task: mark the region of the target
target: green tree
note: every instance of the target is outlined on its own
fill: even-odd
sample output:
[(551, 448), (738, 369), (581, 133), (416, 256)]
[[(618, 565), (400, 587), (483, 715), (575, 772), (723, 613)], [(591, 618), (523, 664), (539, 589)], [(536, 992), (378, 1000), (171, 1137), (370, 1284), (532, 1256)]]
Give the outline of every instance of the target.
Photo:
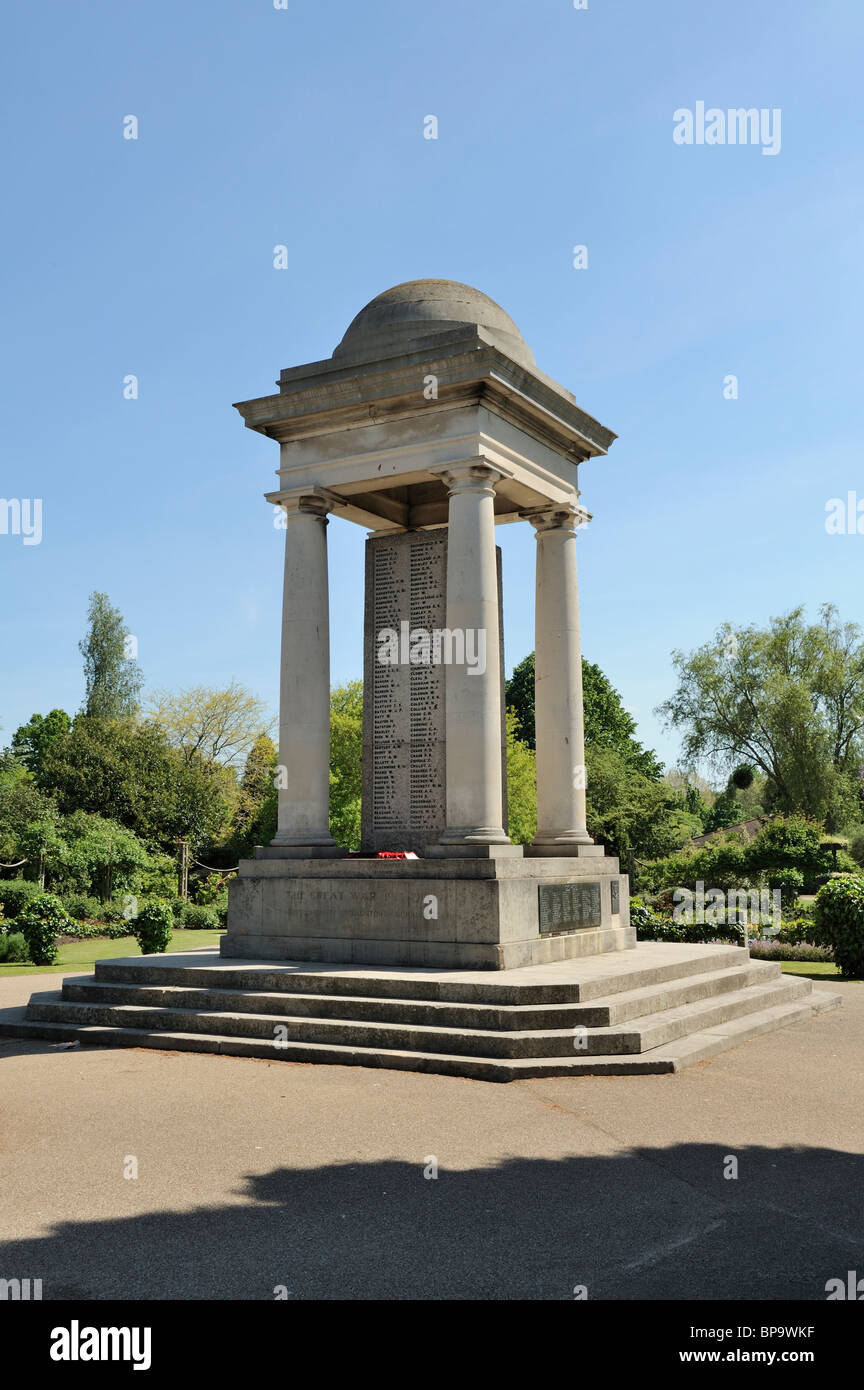
[(801, 812), (834, 830), (862, 815), (860, 770), (864, 757), (864, 636), (858, 624), (840, 622), (835, 607), (825, 604), (815, 625), (806, 623), (801, 606), (763, 627), (722, 627), (709, 642), (688, 655), (672, 653), (679, 687), (659, 708), (668, 726), (683, 731), (686, 760), (705, 759), (724, 771), (743, 759), (765, 776), (764, 801), (767, 808), (787, 814)]
[(28, 723), (19, 727), (13, 737), (11, 747), (13, 754), (28, 771), (38, 776), (45, 752), (56, 737), (68, 733), (71, 723), (70, 716), (61, 709), (54, 709), (46, 716), (37, 713), (32, 715)]
[(361, 680), (355, 680), (330, 690), (330, 832), (336, 842), (351, 849), (359, 849), (361, 833), (363, 684)]
[(528, 844), (536, 833), (537, 819), (536, 759), (534, 750), (519, 737), (519, 721), (515, 710), (508, 707), (506, 711), (506, 752), (508, 833), (514, 844)]
[(704, 821), (704, 832), (708, 833), (737, 824), (746, 819), (743, 805), (737, 796), (734, 789), (730, 786), (717, 796)]
[[(259, 838), (262, 813), (269, 800), (274, 799), (274, 772), (277, 759), (277, 750), (269, 735), (262, 733), (257, 738), (249, 751), (239, 786), (236, 807), (226, 841), (226, 849), (230, 850), (232, 859), (249, 857), (256, 843), (265, 843)], [(269, 838), (275, 833), (275, 819), (274, 829)]]
[(613, 854), (623, 857), (631, 852), (641, 858), (659, 858), (681, 847), (690, 837), (701, 832), (701, 823), (698, 817), (687, 812), (684, 795), (663, 780), (656, 780), (633, 768), (617, 750), (606, 748), (586, 747), (586, 790), (588, 831)]
[(143, 675), (137, 663), (128, 653), (127, 639), (131, 636), (119, 610), (112, 606), (106, 593), (95, 591), (90, 596), (87, 633), (78, 646), (84, 659), (85, 685), (84, 713), (92, 717), (114, 719), (134, 715), (138, 708)]
[(45, 754), (39, 780), (54, 789), (61, 812), (68, 815), (78, 810), (107, 817), (137, 834), (149, 848), (160, 847), (171, 852), (178, 838), (188, 839), (197, 853), (206, 842), (220, 838), (228, 830), (237, 800), (237, 780), (232, 769), (206, 762), (199, 757), (187, 758), (182, 751), (171, 747), (164, 731), (151, 721), (107, 720), (78, 715), (67, 735), (56, 738)]
[(60, 836), (58, 811), (54, 799), (40, 790), (21, 767), (22, 775), (14, 779), (10, 776), (0, 779), (0, 861), (17, 864), (22, 860), (26, 861), (22, 868), (23, 876), (38, 881), (42, 887), (62, 855), (62, 841)]
[(535, 655), (532, 651), (514, 667), (512, 676), (505, 684), (505, 698), (507, 707), (514, 711), (518, 720), (518, 734), (531, 750), (535, 748)]
[(135, 890), (138, 885), (141, 872), (149, 865), (149, 857), (140, 839), (124, 827), (101, 816), (79, 811), (68, 817), (63, 827), (66, 846), (63, 873), (64, 886), (87, 894), (98, 893), (103, 902), (109, 902), (115, 893)]
[(198, 686), (175, 693), (156, 691), (150, 699), (150, 717), (164, 729), (170, 743), (181, 750), (188, 760), (198, 757), (209, 763), (219, 762), (240, 767), (262, 733), (266, 733), (273, 723), (264, 701), (233, 679), (227, 687), (219, 688)]
[[(662, 775), (662, 766), (653, 752), (646, 750), (635, 737), (636, 723), (621, 702), (621, 697), (598, 666), (582, 659), (583, 700), (586, 747), (616, 751), (628, 766), (650, 778), (657, 779)], [(506, 684), (506, 704), (517, 712), (520, 736), (531, 749), (535, 748), (535, 657), (533, 651), (514, 667), (513, 675)]]

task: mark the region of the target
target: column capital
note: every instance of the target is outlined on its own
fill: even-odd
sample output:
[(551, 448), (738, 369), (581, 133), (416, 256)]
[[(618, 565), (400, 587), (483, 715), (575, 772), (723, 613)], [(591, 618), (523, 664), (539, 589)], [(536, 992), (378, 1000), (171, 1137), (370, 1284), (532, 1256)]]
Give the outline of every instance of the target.
[(316, 485), (279, 490), (265, 494), (265, 500), (282, 508), (288, 520), (301, 515), (311, 515), (326, 519), (327, 515), (342, 503), (342, 499), (329, 490)]
[(520, 514), (534, 527), (538, 541), (546, 534), (557, 532), (574, 534), (592, 519), (592, 514), (583, 508), (576, 502), (568, 502)]
[(451, 497), (461, 493), (473, 493), (483, 495), (494, 494), (496, 485), (504, 478), (512, 476), (510, 471), (497, 465), (492, 465), (482, 458), (476, 457), (431, 467), (428, 471), (432, 474), (440, 477)]

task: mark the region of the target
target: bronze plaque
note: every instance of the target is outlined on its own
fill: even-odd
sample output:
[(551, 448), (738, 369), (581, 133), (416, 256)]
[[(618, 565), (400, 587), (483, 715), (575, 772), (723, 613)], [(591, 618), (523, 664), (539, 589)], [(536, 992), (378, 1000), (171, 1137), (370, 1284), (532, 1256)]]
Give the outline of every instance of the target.
[(611, 899), (611, 911), (613, 915), (619, 914), (620, 908), (619, 879), (613, 878), (610, 883)]
[(601, 926), (601, 886), (599, 882), (576, 882), (542, 884), (538, 886), (539, 928), (541, 934), (558, 934), (586, 928), (595, 928)]

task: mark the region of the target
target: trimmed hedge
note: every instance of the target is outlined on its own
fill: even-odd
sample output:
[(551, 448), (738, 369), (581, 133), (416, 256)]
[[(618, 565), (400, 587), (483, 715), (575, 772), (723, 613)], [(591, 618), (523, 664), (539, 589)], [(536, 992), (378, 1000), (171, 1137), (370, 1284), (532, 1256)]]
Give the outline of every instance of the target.
[(831, 948), (836, 962), (843, 976), (849, 978), (864, 976), (864, 877), (849, 876), (842, 878), (833, 878), (820, 889), (816, 898), (813, 927), (811, 931), (814, 944)]
[(76, 940), (104, 939), (115, 940), (134, 935), (132, 922), (125, 921), (121, 924), (103, 924), (82, 922), (72, 922), (63, 934)]
[(138, 915), (130, 925), (140, 947), (142, 954), (164, 953), (173, 936), (173, 912), (169, 904), (157, 899), (150, 899), (142, 902)]
[(24, 936), (31, 961), (37, 965), (55, 964), (58, 954), (56, 938), (74, 924), (59, 899), (53, 895), (43, 894), (20, 912), (15, 920), (16, 926)]

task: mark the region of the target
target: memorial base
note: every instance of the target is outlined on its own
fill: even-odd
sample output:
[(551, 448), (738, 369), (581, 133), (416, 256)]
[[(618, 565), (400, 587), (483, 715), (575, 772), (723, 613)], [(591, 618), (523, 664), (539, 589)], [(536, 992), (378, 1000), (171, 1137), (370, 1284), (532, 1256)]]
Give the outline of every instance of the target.
[(505, 970), (631, 949), (637, 940), (629, 922), (628, 876), (620, 874), (617, 859), (600, 854), (551, 858), (531, 857), (306, 860), (279, 857), (277, 847), (269, 846), (254, 860), (242, 861), (229, 893), (228, 927), (220, 946), (224, 958)]

